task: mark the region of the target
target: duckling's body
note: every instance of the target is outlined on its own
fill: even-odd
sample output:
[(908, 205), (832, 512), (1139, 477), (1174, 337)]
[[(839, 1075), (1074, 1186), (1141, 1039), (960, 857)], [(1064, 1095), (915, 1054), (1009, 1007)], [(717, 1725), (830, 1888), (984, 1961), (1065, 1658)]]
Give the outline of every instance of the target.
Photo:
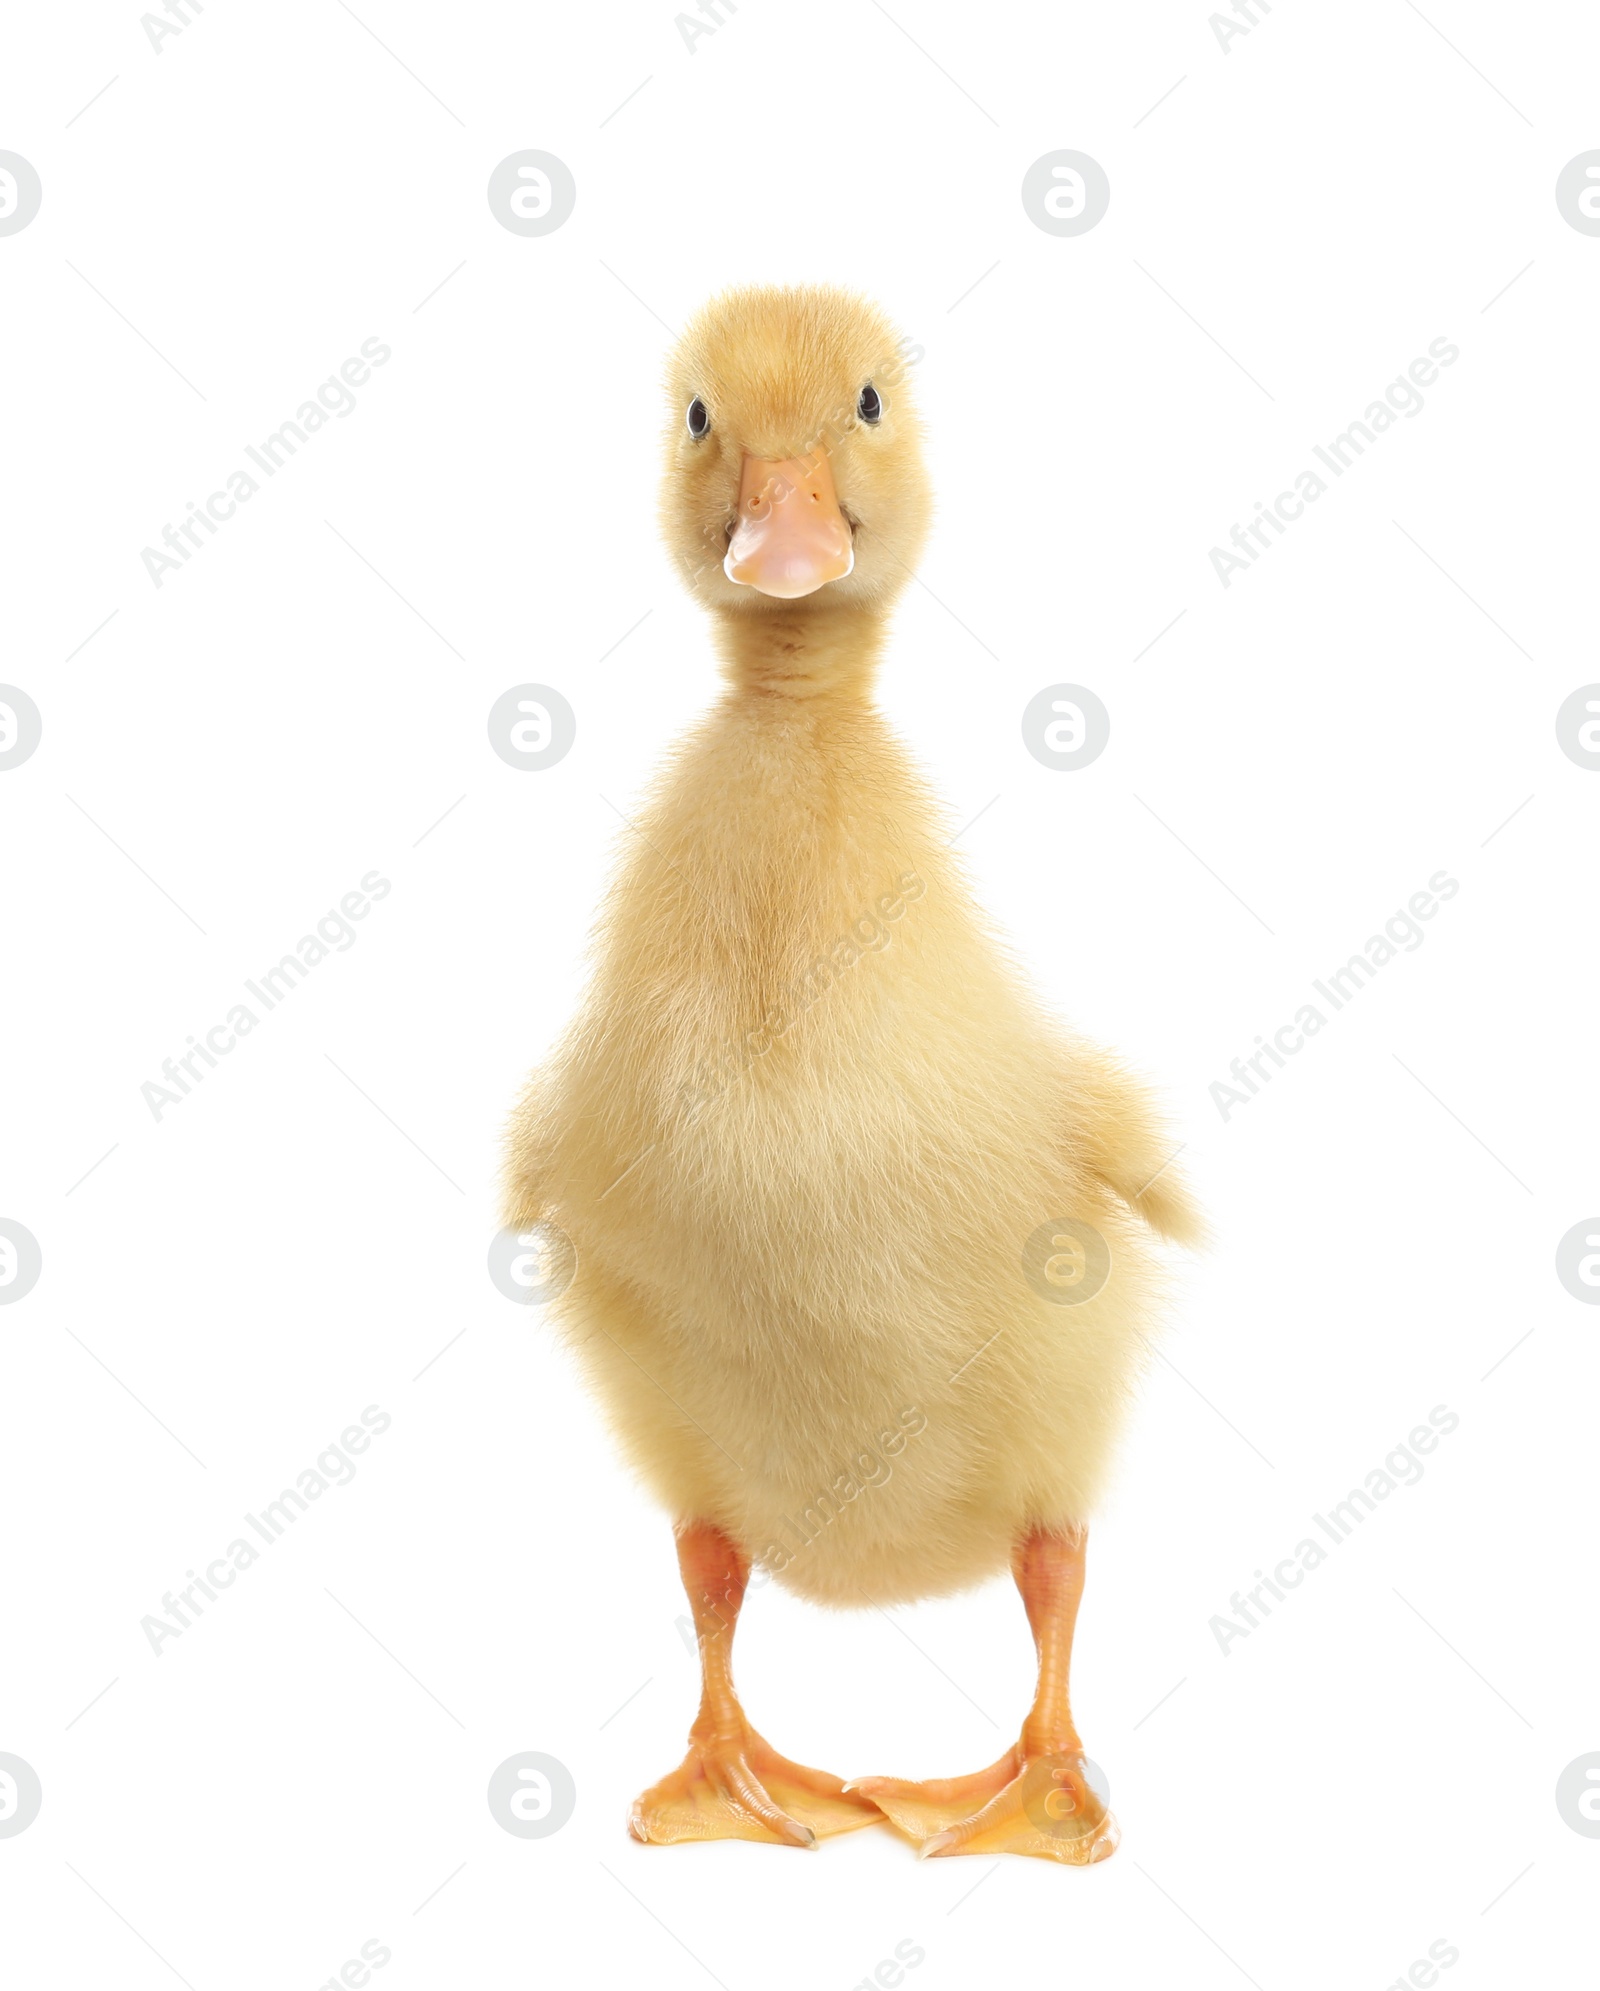
[[(609, 908), (592, 996), (563, 1057), (537, 1091), (529, 1178), (554, 1187), (538, 1208), (574, 1240), (579, 1268), (568, 1311), (578, 1346), (630, 1454), (671, 1511), (711, 1518), (790, 1588), (828, 1604), (887, 1603), (949, 1591), (1005, 1568), (1020, 1527), (1081, 1522), (1093, 1506), (1149, 1316), (1156, 1271), (1146, 1235), (1107, 1178), (1136, 1191), (1166, 1158), (1151, 1142), (1133, 1159), (1119, 1152), (1138, 1106), (1104, 1064), (1070, 1043), (1024, 992), (971, 903), (942, 818), (879, 715), (852, 691), (785, 695), (746, 686), (732, 693), (681, 751), (654, 802), (640, 816)], [(1101, 1295), (1080, 1306), (1047, 1303), (1026, 1280), (1023, 1247), (1053, 1217), (1091, 1224), (1109, 1243), (1114, 1271)]]
[[(582, 1015), (515, 1118), (507, 1178), (507, 1223), (558, 1226), (575, 1245), (577, 1271), (560, 1313), (629, 1456), (675, 1518), (706, 1669), (705, 1697), (685, 1766), (639, 1801), (636, 1836), (808, 1839), (886, 1814), (937, 1850), (981, 1850), (967, 1812), (1078, 1792), (1076, 1834), (1014, 1818), (1010, 1849), (1082, 1861), (1110, 1851), (1115, 1831), (1082, 1782), (1064, 1687), (1009, 1759), (959, 1786), (865, 1785), (865, 1797), (776, 1756), (743, 1721), (726, 1667), (732, 1620), (752, 1562), (803, 1596), (833, 1605), (883, 1604), (948, 1593), (1012, 1564), (1044, 1652), (1072, 1630), (1086, 1521), (1102, 1482), (1160, 1287), (1151, 1226), (1181, 1236), (1193, 1223), (1143, 1096), (1110, 1061), (1075, 1042), (1039, 1006), (973, 906), (943, 817), (870, 699), (885, 609), (915, 557), (926, 515), (914, 419), (876, 314), (834, 292), (755, 292), (713, 306), (679, 349), (673, 391), (690, 422), (669, 446), (666, 528), (716, 618), (729, 692), (676, 757), (638, 818), (602, 923), (594, 980)], [(896, 381), (869, 420), (811, 447), (831, 408), (871, 376)], [(1109, 1250), (1110, 1274), (1096, 1291), (1099, 1242)]]

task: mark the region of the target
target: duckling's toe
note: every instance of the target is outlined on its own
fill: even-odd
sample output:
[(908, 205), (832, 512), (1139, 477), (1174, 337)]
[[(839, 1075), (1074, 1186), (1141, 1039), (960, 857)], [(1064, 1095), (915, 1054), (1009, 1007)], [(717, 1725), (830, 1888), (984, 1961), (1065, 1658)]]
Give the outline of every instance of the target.
[(682, 1765), (635, 1800), (629, 1819), (630, 1835), (646, 1845), (729, 1838), (813, 1848), (824, 1838), (879, 1822), (883, 1814), (871, 1800), (850, 1793), (836, 1776), (790, 1762), (753, 1731), (728, 1739), (693, 1741)]
[(1021, 1767), (1020, 1751), (1013, 1749), (995, 1763), (980, 1771), (955, 1778), (918, 1781), (874, 1776), (856, 1780), (847, 1788), (870, 1799), (897, 1828), (921, 1842), (969, 1817), (1008, 1785)]
[(1119, 1831), (1100, 1793), (1092, 1786), (1082, 1754), (1025, 1755), (1019, 1747), (984, 1770), (965, 1777), (919, 1783), (889, 1778), (860, 1779), (851, 1789), (872, 1799), (895, 1827), (917, 1843), (920, 1858), (970, 1853), (1013, 1853), (1082, 1866), (1108, 1858), (1118, 1845)]

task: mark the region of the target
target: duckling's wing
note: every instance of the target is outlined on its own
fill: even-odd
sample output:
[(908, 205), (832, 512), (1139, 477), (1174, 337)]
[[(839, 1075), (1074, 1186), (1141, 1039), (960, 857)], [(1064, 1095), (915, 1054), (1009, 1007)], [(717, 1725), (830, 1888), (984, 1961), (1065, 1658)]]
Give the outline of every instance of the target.
[(1107, 1053), (1081, 1044), (1074, 1047), (1071, 1070), (1072, 1131), (1081, 1154), (1094, 1173), (1152, 1229), (1178, 1243), (1195, 1246), (1205, 1241), (1205, 1225), (1175, 1164), (1182, 1145), (1172, 1139), (1146, 1087)]

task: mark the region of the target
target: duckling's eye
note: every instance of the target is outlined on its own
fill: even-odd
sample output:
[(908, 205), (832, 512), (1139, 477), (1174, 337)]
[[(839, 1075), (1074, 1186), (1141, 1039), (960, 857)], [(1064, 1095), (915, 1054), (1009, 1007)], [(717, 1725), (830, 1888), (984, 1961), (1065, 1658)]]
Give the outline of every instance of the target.
[(857, 413), (860, 420), (869, 424), (878, 424), (883, 412), (883, 406), (880, 397), (874, 387), (869, 383), (862, 388), (858, 401)]
[(687, 428), (692, 437), (699, 439), (709, 432), (710, 424), (709, 412), (702, 400), (697, 396), (689, 404), (686, 415)]

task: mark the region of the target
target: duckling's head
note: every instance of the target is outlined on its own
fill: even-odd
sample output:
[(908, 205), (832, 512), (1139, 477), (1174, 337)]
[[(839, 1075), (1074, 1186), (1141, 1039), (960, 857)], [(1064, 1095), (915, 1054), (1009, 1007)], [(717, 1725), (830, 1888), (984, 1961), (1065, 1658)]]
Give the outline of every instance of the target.
[(838, 618), (838, 610), (878, 616), (911, 577), (927, 530), (930, 502), (910, 384), (909, 348), (877, 308), (853, 294), (827, 287), (741, 289), (718, 296), (697, 315), (674, 350), (668, 369), (669, 423), (660, 516), (669, 545), (697, 598), (755, 638), (763, 625), (788, 629)]

